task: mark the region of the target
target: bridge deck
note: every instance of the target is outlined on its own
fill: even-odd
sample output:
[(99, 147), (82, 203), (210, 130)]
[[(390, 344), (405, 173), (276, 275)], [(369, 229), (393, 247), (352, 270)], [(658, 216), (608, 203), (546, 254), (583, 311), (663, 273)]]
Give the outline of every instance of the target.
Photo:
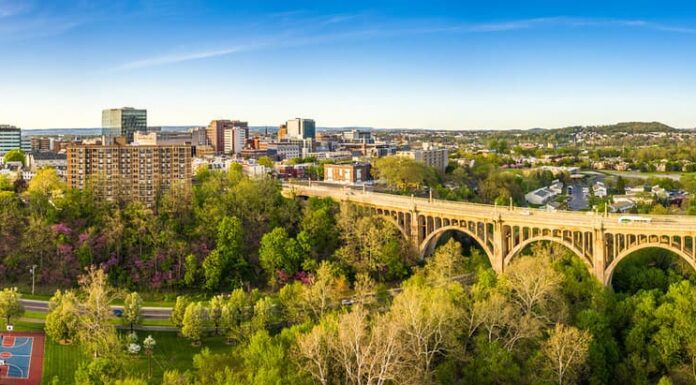
[(540, 209), (500, 206), (462, 202), (448, 201), (404, 196), (345, 188), (341, 186), (332, 187), (324, 185), (307, 185), (287, 183), (282, 186), (285, 192), (311, 196), (326, 197), (389, 209), (408, 211), (412, 210), (428, 214), (434, 214), (448, 216), (458, 216), (465, 215), (469, 217), (496, 219), (502, 216), (507, 221), (517, 221), (529, 224), (594, 228), (600, 227), (607, 230), (634, 231), (653, 231), (658, 228), (662, 231), (675, 232), (696, 231), (696, 217), (671, 215), (645, 215), (651, 219), (650, 223), (618, 223), (618, 219), (625, 214), (609, 214), (589, 212), (556, 211), (552, 212)]

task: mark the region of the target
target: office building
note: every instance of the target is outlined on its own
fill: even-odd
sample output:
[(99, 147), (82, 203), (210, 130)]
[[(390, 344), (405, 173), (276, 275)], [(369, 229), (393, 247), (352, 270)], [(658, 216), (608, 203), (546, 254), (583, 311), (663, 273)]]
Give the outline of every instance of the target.
[(356, 143), (373, 143), (373, 139), (371, 131), (365, 131), (359, 130), (353, 129), (355, 130), (346, 131), (342, 133), (343, 140), (347, 142)]
[(152, 145), (136, 146), (126, 145), (121, 140), (113, 145), (68, 145), (67, 150), (67, 183), (70, 188), (84, 189), (89, 183), (101, 197), (110, 201), (118, 199), (141, 201), (149, 206), (154, 205), (158, 195), (178, 183), (189, 185), (192, 179), (191, 162), (191, 145), (182, 145), (150, 146)]
[(291, 143), (270, 143), (267, 147), (269, 152), (273, 152), (276, 156), (278, 160), (291, 159), (295, 158), (299, 158), (301, 154), (299, 145)]
[(248, 127), (244, 126), (236, 126), (234, 127), (225, 129), (224, 134), (224, 153), (229, 154), (240, 154), (244, 148), (249, 137), (249, 131)]
[(437, 148), (427, 144), (423, 144), (423, 148), (409, 151), (403, 151), (397, 152), (397, 156), (402, 156), (410, 158), (434, 168), (440, 172), (444, 173), (448, 164), (448, 150), (445, 148)]
[(191, 134), (192, 144), (197, 146), (204, 145), (208, 145), (207, 132), (206, 127), (193, 127), (188, 129), (188, 132)]
[(294, 140), (315, 139), (316, 130), (315, 121), (310, 119), (305, 119), (297, 118), (292, 120), (288, 120), (286, 124), (287, 134), (287, 139)]
[(8, 125), (0, 125), (0, 157), (4, 156), (8, 151), (16, 149), (21, 149), (23, 148), (22, 144), (21, 129), (14, 126)]
[(148, 145), (152, 146), (163, 145), (192, 145), (192, 134), (188, 132), (182, 132), (156, 131), (154, 132), (136, 132), (133, 137), (132, 145)]
[(279, 128), (277, 135), (277, 136), (278, 142), (287, 138), (287, 126), (286, 124), (282, 124)]
[(147, 110), (143, 109), (137, 109), (130, 107), (124, 107), (117, 109), (106, 109), (102, 111), (102, 135), (107, 138), (126, 137), (127, 143), (132, 143), (135, 132), (147, 132)]
[(220, 154), (225, 152), (225, 142), (224, 138), (225, 134), (225, 130), (236, 128), (234, 127), (248, 128), (248, 122), (244, 122), (236, 120), (212, 120), (208, 127), (206, 133), (208, 144), (214, 148), (216, 153)]

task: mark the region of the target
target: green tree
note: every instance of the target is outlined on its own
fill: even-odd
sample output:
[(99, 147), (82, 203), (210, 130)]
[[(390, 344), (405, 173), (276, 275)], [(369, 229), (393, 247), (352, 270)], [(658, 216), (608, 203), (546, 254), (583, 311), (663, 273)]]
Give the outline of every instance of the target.
[(122, 320), (124, 324), (128, 325), (132, 334), (135, 326), (141, 324), (142, 320), (142, 310), (143, 300), (137, 292), (133, 292), (126, 295), (124, 299), (124, 304)]
[(80, 325), (77, 336), (83, 349), (94, 358), (107, 357), (114, 359), (116, 353), (120, 352), (118, 335), (114, 326), (111, 321), (113, 317), (111, 306), (116, 294), (107, 282), (107, 277), (103, 270), (92, 267), (80, 278), (80, 290), (82, 298), (82, 304), (80, 312)]
[(197, 278), (198, 272), (198, 261), (195, 255), (190, 254), (185, 257), (185, 265), (184, 282), (186, 286), (190, 287), (194, 286)]
[(266, 156), (262, 156), (264, 157), (260, 157), (257, 161), (258, 164), (268, 168), (273, 170), (274, 164), (275, 163), (270, 157)]
[(20, 301), (21, 295), (16, 288), (4, 288), (0, 293), (0, 318), (4, 323), (4, 325), (10, 325), (12, 320), (12, 319), (20, 317), (24, 312), (24, 308)]
[(13, 162), (20, 162), (23, 164), (21, 165), (26, 165), (26, 157), (23, 151), (19, 149), (12, 149), (5, 154), (3, 158), (4, 163)]
[(208, 317), (206, 309), (200, 301), (195, 303), (190, 303), (186, 309), (183, 320), (183, 327), (180, 329), (183, 336), (191, 340), (193, 345), (196, 346), (200, 345), (200, 342), (203, 335)]
[(170, 318), (171, 321), (176, 327), (181, 328), (183, 327), (183, 321), (186, 310), (189, 305), (192, 301), (186, 296), (177, 296), (176, 301), (171, 313)]
[(58, 289), (49, 302), (49, 311), (46, 317), (45, 324), (45, 330), (47, 335), (55, 341), (65, 344), (71, 343), (77, 334), (80, 325), (79, 312), (80, 303), (74, 292), (70, 291), (62, 292)]
[(377, 178), (385, 180), (388, 186), (403, 190), (417, 189), (424, 186), (433, 185), (437, 179), (436, 173), (434, 169), (425, 165), (425, 164), (406, 157), (396, 156), (386, 156), (388, 157), (378, 158), (373, 164), (372, 174)]
[(225, 278), (234, 285), (240, 286), (244, 271), (248, 265), (242, 253), (243, 233), (241, 221), (235, 217), (224, 217), (219, 226), (216, 247), (203, 261), (203, 269), (205, 277), (205, 287), (209, 290), (214, 290), (220, 287), (223, 283), (223, 278)]
[(215, 335), (219, 335), (219, 330), (223, 314), (223, 310), (226, 305), (226, 301), (222, 295), (218, 295), (213, 297), (209, 300), (209, 306), (208, 311), (210, 320), (213, 322)]
[(261, 241), (259, 252), (259, 258), (261, 266), (272, 279), (277, 270), (281, 270), (291, 275), (296, 273), (299, 269), (302, 258), (302, 252), (300, 247), (296, 240), (289, 237), (287, 231), (281, 227), (277, 227), (270, 232), (264, 235)]

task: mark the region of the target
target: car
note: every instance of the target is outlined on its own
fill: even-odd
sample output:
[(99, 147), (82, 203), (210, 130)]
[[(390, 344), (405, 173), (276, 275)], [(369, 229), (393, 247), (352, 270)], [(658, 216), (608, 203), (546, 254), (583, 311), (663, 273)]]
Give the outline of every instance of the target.
[(122, 317), (123, 315), (123, 310), (121, 309), (112, 309), (112, 314), (117, 317)]
[(351, 299), (343, 299), (341, 302), (342, 305), (345, 306), (350, 306), (354, 304), (354, 301)]

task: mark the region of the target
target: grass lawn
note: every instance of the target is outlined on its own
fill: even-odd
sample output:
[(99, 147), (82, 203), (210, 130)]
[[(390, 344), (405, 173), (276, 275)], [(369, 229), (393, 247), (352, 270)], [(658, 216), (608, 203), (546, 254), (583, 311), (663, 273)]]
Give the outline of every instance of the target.
[[(212, 353), (230, 351), (231, 347), (225, 344), (224, 337), (211, 337), (204, 339), (202, 347), (192, 347), (189, 341), (179, 337), (173, 332), (143, 332), (138, 333), (140, 342), (150, 334), (156, 341), (156, 345), (152, 359), (152, 377), (150, 384), (159, 384), (164, 371), (177, 369), (182, 372), (192, 367), (192, 357), (204, 348), (209, 348)], [(63, 346), (47, 339), (46, 344), (44, 362), (43, 384), (49, 384), (52, 379), (57, 376), (60, 384), (73, 384), (74, 373), (80, 363), (87, 360), (77, 345)], [(126, 369), (131, 376), (144, 378), (147, 374), (148, 364), (147, 357), (142, 353), (136, 356), (127, 356)]]
[[(213, 353), (231, 352), (232, 347), (227, 345), (223, 337), (208, 337), (204, 339), (201, 347), (193, 347), (188, 340), (178, 336), (175, 332), (140, 331), (138, 334), (140, 342), (150, 334), (156, 341), (156, 345), (152, 359), (152, 377), (150, 384), (159, 384), (164, 371), (177, 369), (182, 372), (192, 368), (193, 356), (206, 347)], [(82, 362), (87, 360), (77, 345), (61, 345), (46, 337), (45, 346), (43, 375), (42, 384), (50, 384), (53, 377), (58, 377), (60, 384), (68, 385), (73, 384), (74, 372)], [(126, 368), (131, 376), (144, 378), (147, 374), (148, 364), (147, 357), (142, 353), (136, 356), (127, 356)], [(14, 324), (17, 331), (43, 331), (43, 323), (34, 323), (17, 320)]]

